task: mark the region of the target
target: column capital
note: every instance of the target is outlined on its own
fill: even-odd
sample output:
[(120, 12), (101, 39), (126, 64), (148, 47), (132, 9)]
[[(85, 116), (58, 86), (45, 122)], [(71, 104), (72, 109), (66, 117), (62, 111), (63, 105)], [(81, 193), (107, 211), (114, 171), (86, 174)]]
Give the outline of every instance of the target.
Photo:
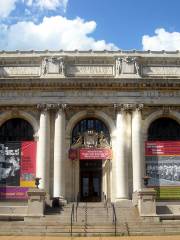
[(133, 110), (142, 111), (143, 107), (144, 109), (144, 104), (134, 104), (133, 106)]
[(59, 112), (65, 112), (65, 111), (67, 108), (67, 104), (63, 103), (64, 104), (54, 104), (54, 108), (52, 109), (55, 109), (56, 113), (57, 112), (61, 111)]
[(162, 114), (165, 115), (169, 115), (172, 109), (172, 107), (170, 106), (163, 106), (162, 109)]
[(37, 109), (39, 109), (41, 111), (55, 110), (59, 111), (60, 110), (65, 111), (65, 110), (67, 106), (67, 104), (53, 104), (49, 103), (47, 104), (37, 104)]
[(133, 107), (133, 104), (132, 104), (126, 103), (128, 104), (114, 104), (114, 109), (118, 112), (127, 112), (125, 113), (132, 111)]
[(37, 109), (41, 111), (42, 113), (42, 111), (45, 112), (53, 108), (52, 107), (53, 104), (37, 104)]

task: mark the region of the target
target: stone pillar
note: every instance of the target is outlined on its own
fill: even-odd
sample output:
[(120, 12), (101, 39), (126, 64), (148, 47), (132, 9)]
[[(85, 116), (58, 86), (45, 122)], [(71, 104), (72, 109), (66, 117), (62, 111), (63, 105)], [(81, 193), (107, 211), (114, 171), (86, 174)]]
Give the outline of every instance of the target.
[(65, 197), (65, 113), (64, 111), (65, 105), (62, 105), (58, 110), (55, 117), (55, 124), (54, 143), (54, 187), (53, 196), (62, 199)]
[(142, 189), (138, 194), (138, 207), (140, 216), (155, 216), (156, 214), (156, 191), (152, 188), (145, 188), (147, 189)]
[(141, 111), (143, 107), (143, 105), (141, 104), (134, 109), (132, 117), (132, 154), (133, 172), (133, 192), (139, 191), (142, 187), (143, 168), (144, 168), (143, 162), (142, 159), (142, 149), (143, 147), (141, 143), (142, 143), (141, 128), (142, 127), (141, 124), (142, 119), (141, 115)]
[(116, 201), (123, 199), (128, 199), (128, 162), (126, 158), (126, 152), (125, 148), (126, 136), (125, 132), (126, 124), (126, 112), (123, 106), (121, 106), (120, 109), (117, 109), (116, 124), (116, 134), (117, 132), (116, 139), (116, 160), (115, 158), (116, 164)]
[(40, 108), (41, 112), (40, 114), (39, 129), (38, 133), (39, 137), (37, 144), (37, 157), (36, 172), (36, 176), (40, 178), (41, 178), (39, 188), (40, 188), (44, 189), (48, 194), (49, 192), (49, 175), (50, 175), (49, 171), (50, 151), (50, 125), (49, 111), (47, 107), (48, 106), (37, 106)]
[(28, 197), (28, 207), (27, 214), (28, 216), (32, 216), (37, 217), (44, 216), (45, 202), (45, 196), (46, 194), (44, 190), (35, 188), (31, 188), (33, 189), (29, 189), (27, 193)]

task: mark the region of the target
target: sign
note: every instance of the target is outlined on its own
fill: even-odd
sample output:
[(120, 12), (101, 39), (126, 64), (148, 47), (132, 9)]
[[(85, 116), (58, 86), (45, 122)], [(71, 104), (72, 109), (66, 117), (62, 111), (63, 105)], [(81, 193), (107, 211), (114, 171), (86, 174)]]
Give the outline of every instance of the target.
[(180, 141), (150, 141), (145, 143), (145, 148), (146, 156), (155, 156), (170, 155), (174, 156), (175, 155), (180, 155)]
[(24, 200), (28, 198), (27, 194), (28, 188), (22, 187), (0, 187), (0, 199), (12, 199), (21, 200), (25, 199)]
[(79, 159), (82, 160), (99, 160), (97, 159), (102, 160), (111, 159), (112, 157), (112, 151), (111, 149), (107, 149), (93, 148), (95, 149), (87, 148), (82, 148), (80, 149), (79, 150)]
[(21, 162), (20, 179), (20, 186), (25, 187), (34, 187), (34, 179), (36, 175), (36, 142), (28, 141), (26, 141), (21, 143)]
[(20, 184), (20, 172), (21, 150), (21, 146), (20, 142), (9, 142), (5, 144), (0, 144), (0, 185), (15, 186), (19, 186)]
[(4, 144), (0, 144), (0, 199), (24, 199), (28, 197), (26, 193), (29, 187), (35, 187), (34, 180), (36, 173), (36, 142), (32, 141), (26, 141), (24, 142), (8, 142)]
[(149, 141), (145, 143), (145, 147), (146, 169), (146, 174), (152, 178), (149, 181), (149, 186), (180, 186), (180, 141)]

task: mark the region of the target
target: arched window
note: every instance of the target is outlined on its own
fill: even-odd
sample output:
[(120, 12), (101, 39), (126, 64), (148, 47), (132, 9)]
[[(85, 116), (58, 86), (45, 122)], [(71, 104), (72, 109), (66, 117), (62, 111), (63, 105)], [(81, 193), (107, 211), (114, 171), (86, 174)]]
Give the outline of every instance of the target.
[(1, 143), (13, 141), (32, 141), (33, 139), (33, 129), (31, 125), (25, 120), (20, 118), (14, 118), (5, 122), (0, 128), (0, 141)]
[(110, 136), (109, 131), (107, 127), (101, 120), (94, 118), (87, 118), (78, 122), (75, 126), (72, 132), (72, 142), (73, 144), (76, 140), (79, 134), (81, 134), (89, 130), (93, 130), (98, 133), (103, 132), (108, 141), (110, 142)]
[(162, 117), (152, 122), (148, 130), (148, 141), (175, 141), (180, 140), (180, 124), (174, 120), (170, 118), (164, 117)]

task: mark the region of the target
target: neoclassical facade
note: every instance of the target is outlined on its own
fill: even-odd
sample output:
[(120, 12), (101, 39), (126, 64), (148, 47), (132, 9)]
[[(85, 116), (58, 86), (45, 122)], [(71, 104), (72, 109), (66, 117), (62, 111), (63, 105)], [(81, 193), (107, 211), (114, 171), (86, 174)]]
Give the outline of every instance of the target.
[[(1, 165), (0, 190), (6, 193), (12, 186), (20, 189), (24, 187), (32, 186), (35, 176), (40, 178), (40, 187), (44, 189), (52, 199), (59, 197), (73, 202), (79, 194), (81, 201), (102, 201), (105, 194), (110, 201), (119, 201), (123, 199), (132, 199), (133, 192), (139, 191), (144, 185), (143, 177), (148, 174), (153, 180), (150, 184), (160, 189), (180, 186), (180, 175), (179, 164), (180, 147), (179, 143), (180, 137), (179, 125), (180, 121), (180, 52), (126, 51), (117, 51), (113, 52), (105, 51), (92, 51), (52, 52), (48, 51), (38, 52), (31, 51), (27, 52), (2, 52), (0, 54), (0, 123)], [(25, 157), (23, 161), (24, 151), (18, 152), (13, 146), (18, 141), (23, 149), (23, 142), (34, 142), (33, 164)], [(13, 156), (20, 155), (20, 160), (13, 160), (7, 157), (10, 151)], [(177, 144), (177, 148), (173, 152), (168, 149)], [(163, 146), (164, 152), (157, 150)], [(155, 153), (151, 144), (155, 147)], [(166, 172), (161, 169), (167, 168)]]

